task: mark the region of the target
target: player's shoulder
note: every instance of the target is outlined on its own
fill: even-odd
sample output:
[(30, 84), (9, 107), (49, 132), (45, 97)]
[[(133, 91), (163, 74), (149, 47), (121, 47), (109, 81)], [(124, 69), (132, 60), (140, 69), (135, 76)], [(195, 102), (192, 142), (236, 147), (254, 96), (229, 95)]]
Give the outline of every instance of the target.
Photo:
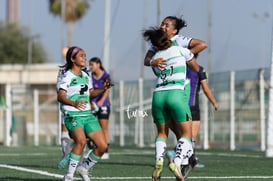
[(81, 71), (82, 73), (82, 75), (87, 76), (89, 77), (89, 73), (83, 70)]
[(68, 70), (64, 72), (63, 73), (61, 77), (61, 79), (66, 80), (72, 79), (72, 78), (76, 76), (69, 70)]
[(193, 38), (185, 36), (180, 34), (176, 35), (172, 38), (179, 41), (189, 41)]

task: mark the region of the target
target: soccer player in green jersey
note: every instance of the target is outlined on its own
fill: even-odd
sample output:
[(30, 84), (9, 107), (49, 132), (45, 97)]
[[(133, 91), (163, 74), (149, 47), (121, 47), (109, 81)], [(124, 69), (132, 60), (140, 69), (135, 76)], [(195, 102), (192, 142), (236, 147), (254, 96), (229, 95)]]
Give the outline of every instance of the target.
[[(155, 142), (155, 156), (156, 162), (152, 177), (154, 181), (160, 180), (161, 173), (163, 169), (163, 162), (166, 145), (166, 141), (168, 137), (168, 133), (170, 121), (174, 121), (176, 128), (181, 131), (181, 133), (176, 146), (176, 156), (173, 163), (170, 167), (176, 177), (180, 181), (184, 181), (184, 178), (181, 172), (181, 165), (188, 164), (189, 159), (193, 153), (193, 150), (191, 142), (191, 115), (188, 100), (188, 90), (186, 72), (187, 65), (195, 71), (200, 71), (194, 55), (189, 49), (183, 48), (180, 46), (173, 45), (172, 41), (168, 37), (168, 36), (162, 29), (156, 28), (152, 28), (143, 32), (143, 36), (146, 40), (151, 42), (156, 51), (155, 55), (151, 58), (150, 64), (153, 68), (155, 74), (157, 78), (156, 86), (153, 93), (152, 104), (152, 115), (157, 128), (157, 134)], [(153, 61), (159, 58), (165, 59), (165, 64), (161, 66), (155, 66)]]
[[(84, 181), (89, 181), (88, 171), (101, 159), (101, 157), (107, 149), (107, 142), (97, 118), (91, 113), (90, 98), (97, 96), (101, 94), (110, 87), (106, 82), (104, 87), (100, 89), (93, 89), (91, 80), (88, 74), (82, 70), (86, 65), (86, 55), (83, 49), (76, 47), (70, 47), (67, 52), (66, 57), (66, 64), (60, 68), (64, 68), (64, 73), (60, 80), (58, 94), (58, 100), (61, 104), (61, 109), (63, 113), (65, 125), (74, 141), (74, 145), (70, 153), (69, 165), (66, 173), (63, 178), (64, 181), (73, 181), (74, 173), (77, 171)], [(96, 146), (85, 161), (81, 165), (79, 162), (86, 143), (86, 137), (93, 141)]]

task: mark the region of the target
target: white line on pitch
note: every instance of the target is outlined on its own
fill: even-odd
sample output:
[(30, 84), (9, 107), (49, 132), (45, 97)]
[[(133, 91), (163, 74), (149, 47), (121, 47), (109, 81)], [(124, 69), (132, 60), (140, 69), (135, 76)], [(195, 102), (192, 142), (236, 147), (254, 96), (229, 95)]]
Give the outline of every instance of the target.
[[(247, 179), (245, 178), (252, 179), (272, 179), (273, 177), (273, 176), (218, 176), (220, 177), (214, 176), (216, 177), (208, 176), (201, 176), (199, 177), (188, 177), (191, 179), (219, 179), (223, 180), (228, 179)], [(62, 178), (63, 176), (64, 175), (49, 173), (49, 172), (37, 170), (29, 169), (21, 167), (8, 165), (4, 164), (0, 164), (0, 167), (5, 168), (17, 170), (26, 172), (39, 174), (42, 175), (49, 176), (57, 178)], [(97, 180), (128, 180), (145, 179), (151, 179), (151, 177), (91, 177), (92, 179)], [(161, 178), (168, 179), (174, 179), (174, 177), (163, 177)], [(79, 178), (75, 178), (73, 179), (80, 180)]]

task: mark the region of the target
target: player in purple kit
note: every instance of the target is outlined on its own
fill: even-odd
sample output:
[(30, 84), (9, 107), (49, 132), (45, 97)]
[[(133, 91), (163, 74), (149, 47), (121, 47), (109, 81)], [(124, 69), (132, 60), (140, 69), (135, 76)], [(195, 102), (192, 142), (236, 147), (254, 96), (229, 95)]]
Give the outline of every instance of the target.
[[(98, 108), (97, 112), (94, 113), (97, 117), (101, 126), (107, 141), (109, 147), (110, 142), (109, 129), (109, 125), (110, 107), (110, 103), (109, 96), (110, 90), (107, 90), (102, 94), (96, 97), (92, 98), (92, 103), (96, 105)], [(95, 89), (103, 87), (104, 83), (106, 80), (110, 80), (110, 76), (105, 70), (99, 57), (94, 57), (89, 60), (89, 62), (90, 70), (93, 83), (93, 86)], [(108, 159), (109, 157), (108, 149), (104, 154), (102, 158), (103, 159)]]

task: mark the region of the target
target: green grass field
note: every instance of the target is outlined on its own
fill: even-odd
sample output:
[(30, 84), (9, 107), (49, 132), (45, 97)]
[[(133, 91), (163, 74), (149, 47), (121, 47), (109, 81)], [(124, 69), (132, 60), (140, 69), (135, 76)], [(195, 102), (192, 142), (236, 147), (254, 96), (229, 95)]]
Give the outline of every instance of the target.
[[(251, 180), (273, 180), (273, 158), (265, 158), (264, 153), (256, 151), (239, 151), (209, 150), (205, 151), (201, 150), (197, 150), (197, 155), (202, 163), (205, 164), (205, 168), (195, 168), (187, 180), (201, 181), (218, 180), (246, 181)], [(54, 181), (61, 180), (67, 169), (58, 170), (56, 166), (61, 156), (61, 150), (60, 146), (38, 147), (8, 147), (0, 146), (0, 181)], [(114, 181), (118, 180), (141, 181), (151, 180), (151, 174), (154, 164), (154, 150), (151, 148), (123, 148), (115, 147), (110, 149), (110, 159), (101, 161), (93, 170), (91, 180), (98, 181), (103, 180)], [(167, 161), (166, 159), (164, 170), (162, 174), (162, 181), (167, 180), (176, 180), (167, 167)], [(81, 180), (78, 175), (75, 175), (76, 180)]]

